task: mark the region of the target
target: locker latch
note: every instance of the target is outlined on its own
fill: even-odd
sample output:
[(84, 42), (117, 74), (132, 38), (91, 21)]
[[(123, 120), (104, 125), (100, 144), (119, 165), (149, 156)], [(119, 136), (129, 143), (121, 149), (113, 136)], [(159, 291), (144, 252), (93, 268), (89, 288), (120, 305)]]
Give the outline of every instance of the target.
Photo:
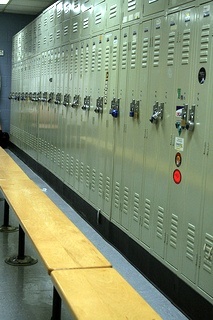
[[(31, 97), (31, 101), (35, 102), (38, 101), (37, 93), (35, 92), (34, 92)], [(19, 99), (18, 98), (18, 100), (19, 100)]]
[(75, 95), (73, 99), (72, 107), (75, 108), (79, 107), (80, 100), (80, 96), (79, 95)]
[(135, 119), (139, 118), (139, 101), (132, 100), (132, 102), (130, 104), (130, 109), (129, 116)]
[(99, 114), (103, 113), (103, 97), (98, 97), (98, 99), (96, 101), (96, 108), (93, 110), (97, 113), (101, 113)]
[(156, 123), (159, 121), (157, 120), (161, 120), (163, 119), (164, 107), (164, 103), (160, 103), (160, 104), (157, 102), (156, 102), (153, 107), (153, 113), (150, 119), (150, 122), (152, 123)]
[(195, 105), (192, 105), (189, 110), (189, 115), (188, 120), (186, 124), (186, 129), (190, 131), (193, 131), (194, 130), (195, 122)]
[(187, 121), (187, 115), (188, 105), (186, 104), (185, 103), (181, 110), (181, 120), (176, 121), (175, 125), (178, 131), (179, 137), (182, 131), (182, 129), (186, 129)]
[(114, 118), (117, 118), (119, 114), (120, 99), (116, 99), (115, 96), (111, 102), (111, 108), (109, 112)]
[(55, 104), (61, 104), (62, 98), (62, 97), (61, 93), (57, 93), (56, 95)]
[(65, 94), (64, 97), (63, 105), (66, 107), (68, 107), (70, 104), (70, 94)]
[(47, 94), (48, 96), (47, 92), (43, 92), (43, 94), (41, 98), (42, 103), (43, 102), (47, 102)]
[(90, 108), (90, 96), (86, 96), (84, 99), (84, 105), (82, 106), (82, 110), (89, 110)]
[(54, 98), (54, 92), (50, 92), (48, 102), (51, 103), (53, 102)]

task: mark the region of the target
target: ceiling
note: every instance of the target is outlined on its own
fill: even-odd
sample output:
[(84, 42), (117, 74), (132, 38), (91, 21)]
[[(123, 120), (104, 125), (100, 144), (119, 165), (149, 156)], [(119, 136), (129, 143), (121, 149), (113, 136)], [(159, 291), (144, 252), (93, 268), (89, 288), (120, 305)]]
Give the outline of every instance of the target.
[(44, 10), (52, 4), (56, 2), (56, 0), (9, 0), (8, 4), (3, 4), (5, 5), (0, 4), (0, 13), (6, 13), (21, 14), (34, 15), (38, 15)]

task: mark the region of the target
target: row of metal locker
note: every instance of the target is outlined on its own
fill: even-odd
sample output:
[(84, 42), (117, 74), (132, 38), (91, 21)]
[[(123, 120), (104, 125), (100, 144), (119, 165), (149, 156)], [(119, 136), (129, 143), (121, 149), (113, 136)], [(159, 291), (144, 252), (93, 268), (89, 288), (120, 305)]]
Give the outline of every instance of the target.
[[(213, 158), (211, 127), (213, 116), (211, 105), (213, 80), (211, 75), (213, 56), (211, 43), (213, 8), (212, 1), (198, 6), (193, 6), (194, 1), (189, 1), (191, 6), (178, 8), (165, 15), (165, 1), (143, 1), (147, 5), (160, 5), (163, 13), (145, 20), (129, 21), (128, 25), (118, 24), (113, 28), (90, 36), (84, 39), (76, 39), (56, 48), (43, 48), (41, 53), (13, 60), (12, 73), (11, 114), (11, 141), (40, 163), (46, 167), (105, 216), (174, 272), (209, 301), (213, 300), (213, 226), (211, 222), (212, 195), (211, 191), (213, 185), (211, 165)], [(124, 11), (134, 2), (137, 10), (141, 2), (133, 1), (122, 1)], [(21, 32), (14, 37), (14, 51), (23, 51), (16, 38), (21, 38)], [(169, 1), (170, 5), (175, 7), (178, 1)], [(44, 14), (49, 15), (48, 9)], [(106, 5), (104, 1), (99, 5)]]
[(151, 15), (160, 14), (167, 14), (179, 9), (184, 5), (185, 7), (202, 4), (208, 1), (202, 0), (166, 0), (168, 1), (160, 0), (110, 0), (106, 1), (96, 0), (66, 0), (62, 1), (58, 1), (19, 33), (16, 35), (14, 43), (14, 61), (19, 61), (40, 53), (45, 50), (55, 48), (70, 42), (81, 40), (102, 32), (120, 27), (149, 19)]

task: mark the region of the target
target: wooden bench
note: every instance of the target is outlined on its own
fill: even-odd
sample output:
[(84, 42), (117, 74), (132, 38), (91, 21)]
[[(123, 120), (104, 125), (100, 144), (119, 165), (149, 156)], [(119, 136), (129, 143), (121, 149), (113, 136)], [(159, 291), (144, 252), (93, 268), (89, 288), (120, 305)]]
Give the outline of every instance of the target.
[(61, 308), (61, 298), (65, 301), (74, 319), (83, 320), (117, 320), (130, 319), (141, 320), (159, 320), (161, 318), (151, 307), (131, 286), (114, 268), (102, 268), (96, 269), (59, 270), (54, 271), (51, 273), (51, 277), (54, 287), (54, 294), (53, 305), (52, 320), (60, 320)]
[(78, 319), (134, 319), (153, 320), (161, 319), (157, 314), (143, 299), (112, 267), (110, 263), (85, 236), (64, 214), (33, 181), (28, 178), (23, 172), (0, 147), (0, 161), (7, 162), (10, 166), (2, 165), (0, 169), (0, 189), (8, 206), (12, 208), (19, 221), (19, 233), (18, 254), (6, 259), (7, 263), (17, 265), (34, 264), (37, 260), (29, 256), (25, 256), (25, 233), (30, 238), (44, 265), (53, 282), (53, 297), (52, 320), (61, 320), (61, 299), (65, 300), (72, 314)]

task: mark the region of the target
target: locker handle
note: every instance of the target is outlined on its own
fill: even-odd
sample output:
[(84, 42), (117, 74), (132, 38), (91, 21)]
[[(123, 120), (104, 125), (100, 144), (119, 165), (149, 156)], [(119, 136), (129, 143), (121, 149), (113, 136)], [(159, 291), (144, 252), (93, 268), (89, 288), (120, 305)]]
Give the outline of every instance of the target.
[(209, 252), (206, 252), (207, 250), (206, 251), (207, 247), (205, 242), (203, 249), (204, 252), (205, 250), (206, 255), (205, 257), (207, 260), (211, 260), (212, 250), (213, 252), (213, 247), (211, 247), (209, 248)]

